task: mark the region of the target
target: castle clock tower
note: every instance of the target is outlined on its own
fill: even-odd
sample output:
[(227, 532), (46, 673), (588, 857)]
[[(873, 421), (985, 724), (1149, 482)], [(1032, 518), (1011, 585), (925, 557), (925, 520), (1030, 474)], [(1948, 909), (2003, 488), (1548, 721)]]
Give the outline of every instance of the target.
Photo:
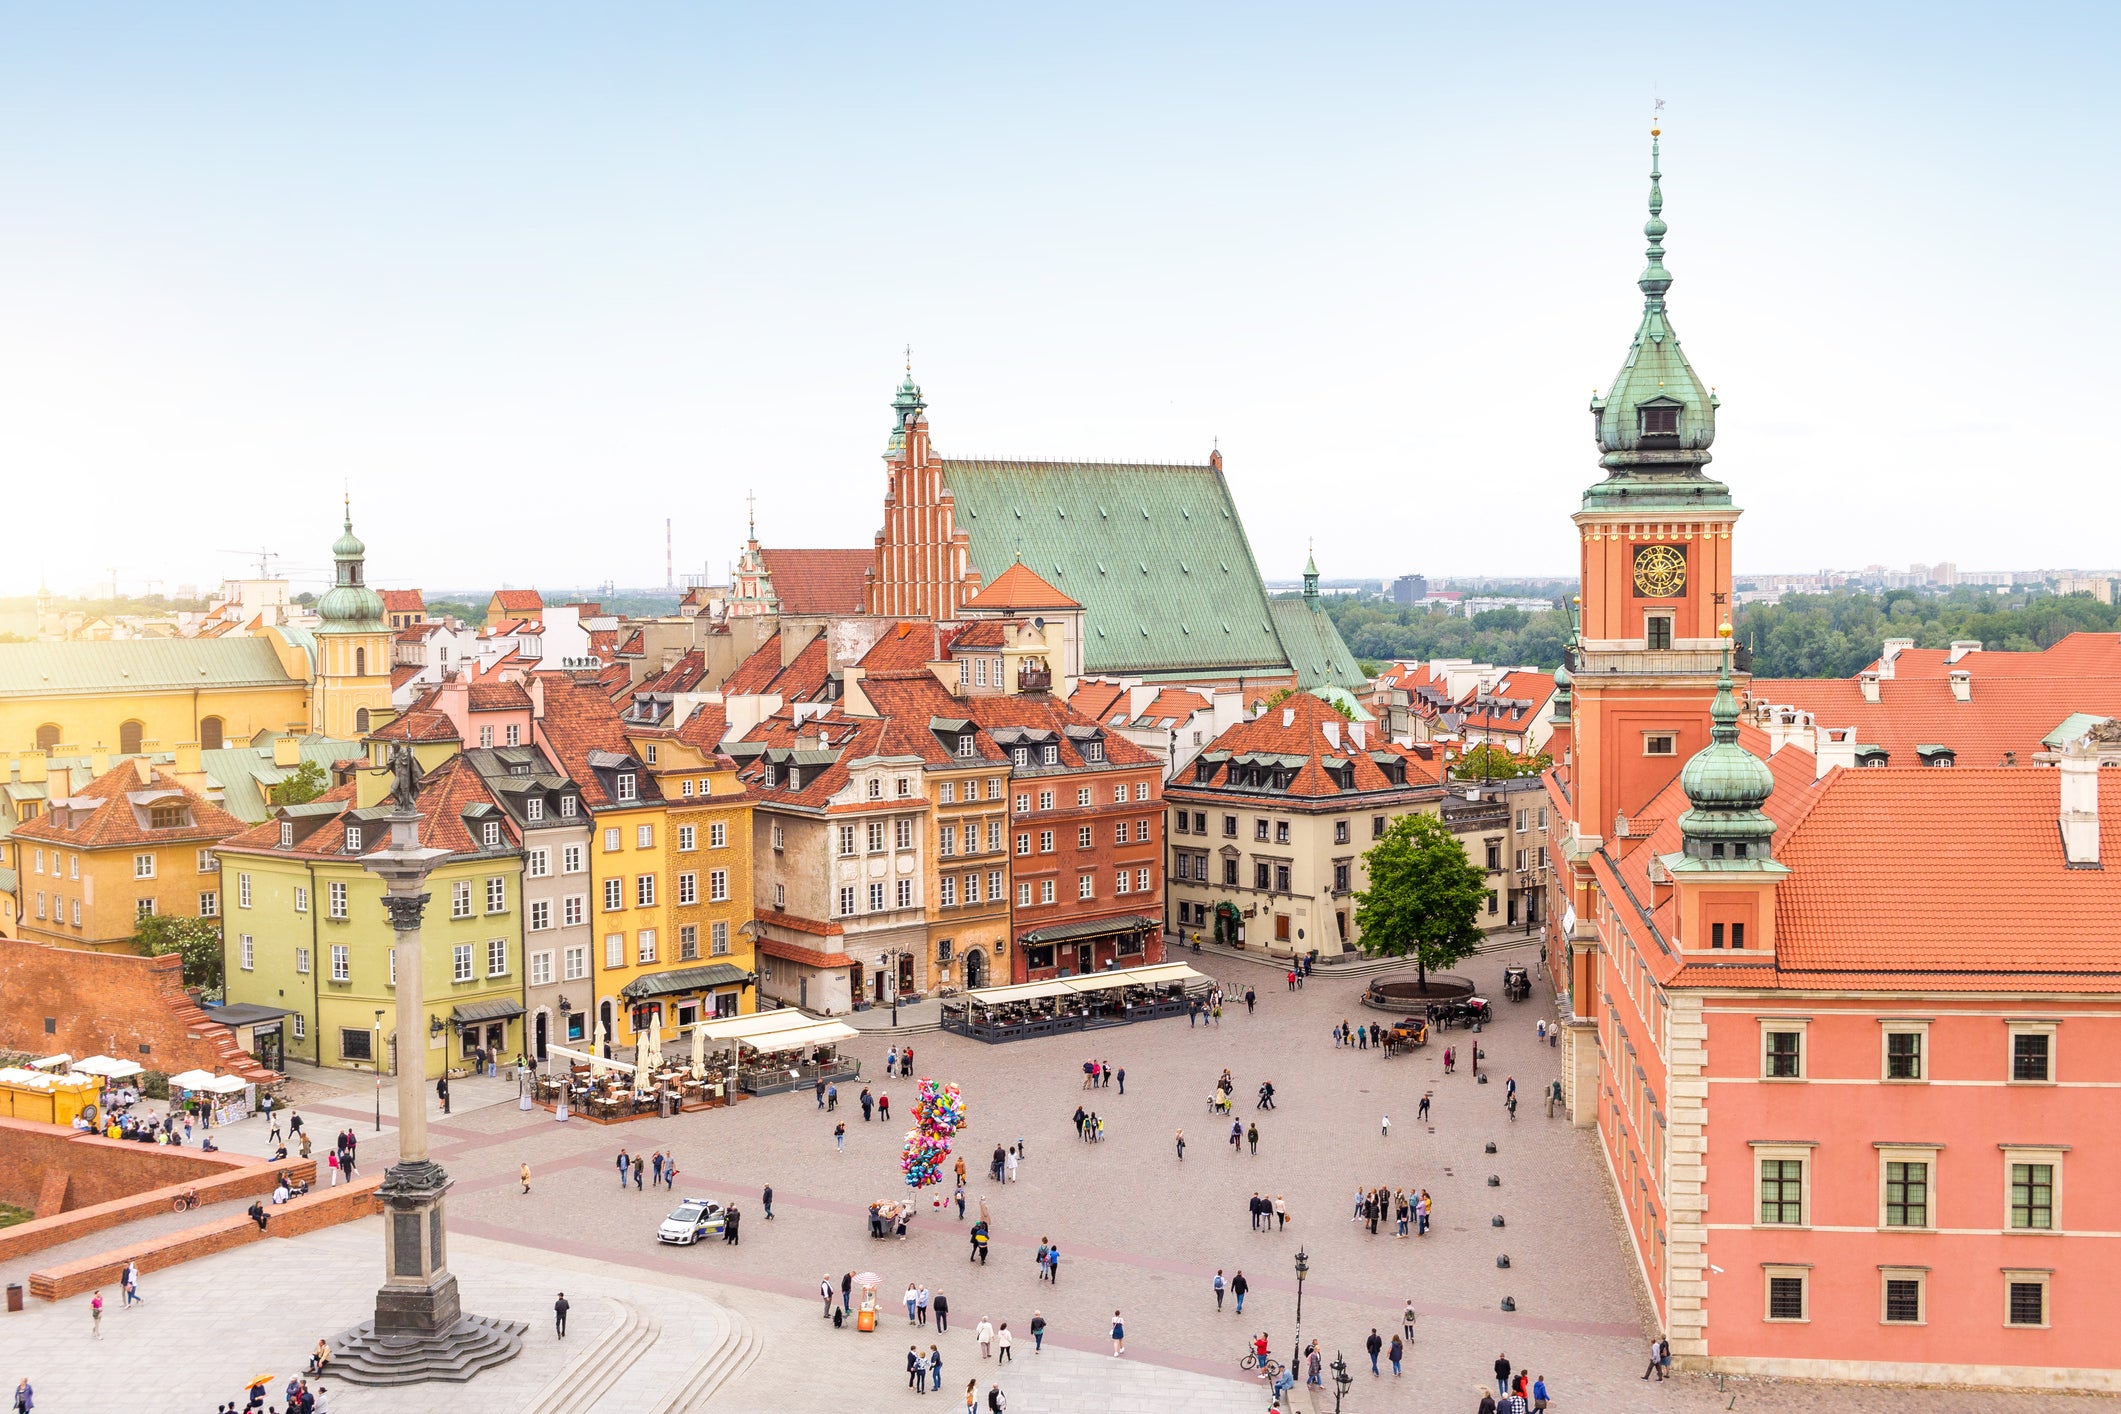
[(1667, 314), (1666, 294), (1673, 280), (1664, 263), (1658, 133), (1653, 129), (1647, 264), (1638, 281), (1646, 304), (1630, 349), (1612, 387), (1589, 405), (1606, 478), (1589, 488), (1574, 519), (1581, 538), (1582, 619), (1572, 682), (1572, 768), (1569, 775), (1579, 847), (1594, 847), (1672, 780), (1685, 761), (1709, 744), (1709, 711), (1721, 665), (1719, 628), (1730, 613), (1732, 530), (1739, 515), (1726, 486), (1707, 476), (1718, 401), (1689, 366)]
[(312, 731), (334, 737), (357, 740), (371, 730), (371, 718), (385, 719), (391, 707), (391, 630), (386, 626), (382, 597), (365, 582), (365, 545), (353, 532), (348, 501), (341, 537), (332, 545), (336, 575), (333, 587), (317, 602), (316, 611), (321, 621), (316, 633), (317, 658), (312, 696)]

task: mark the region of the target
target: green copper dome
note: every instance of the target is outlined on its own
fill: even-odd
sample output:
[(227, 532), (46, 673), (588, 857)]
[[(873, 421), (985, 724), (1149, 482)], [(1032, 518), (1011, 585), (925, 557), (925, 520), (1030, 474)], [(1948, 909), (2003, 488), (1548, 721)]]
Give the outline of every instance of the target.
[(1759, 842), (1762, 855), (1775, 827), (1761, 809), (1774, 790), (1774, 778), (1767, 764), (1738, 744), (1737, 722), (1740, 715), (1731, 674), (1729, 642), (1726, 638), (1724, 663), (1712, 709), (1711, 743), (1693, 756), (1682, 771), (1681, 785), (1692, 807), (1682, 814), (1680, 823), (1688, 854), (1697, 854), (1696, 842)]
[(317, 603), (316, 611), (323, 622), (320, 631), (345, 633), (383, 631), (385, 610), (381, 596), (364, 583), (365, 545), (352, 531), (349, 502), (341, 535), (331, 548), (335, 561), (335, 583)]
[(1673, 278), (1664, 265), (1661, 181), (1658, 140), (1654, 129), (1646, 265), (1637, 282), (1645, 298), (1644, 312), (1624, 363), (1606, 393), (1591, 400), (1596, 440), (1609, 476), (1585, 493), (1584, 508), (1703, 506), (1729, 506), (1728, 488), (1702, 474), (1715, 436), (1716, 396), (1691, 369), (1668, 317), (1665, 297)]

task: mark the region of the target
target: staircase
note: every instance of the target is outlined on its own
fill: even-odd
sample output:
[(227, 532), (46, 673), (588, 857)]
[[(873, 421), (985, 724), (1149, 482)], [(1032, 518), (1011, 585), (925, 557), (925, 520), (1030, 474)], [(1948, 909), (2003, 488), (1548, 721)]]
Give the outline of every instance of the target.
[(217, 1058), (216, 1071), (229, 1073), (255, 1085), (274, 1086), (284, 1081), (286, 1077), (261, 1065), (254, 1057), (237, 1046), (231, 1029), (216, 1022), (184, 992), (176, 991), (174, 995), (165, 995), (165, 1002), (190, 1039), (203, 1041), (213, 1049)]
[(662, 1330), (654, 1317), (628, 1301), (604, 1298), (615, 1314), (606, 1331), (561, 1372), (525, 1410), (523, 1414), (578, 1414), (589, 1409), (654, 1345)]
[(650, 1414), (686, 1414), (704, 1408), (722, 1386), (749, 1368), (763, 1353), (763, 1344), (749, 1320), (733, 1308), (725, 1306), (719, 1309), (728, 1327), (725, 1338), (711, 1355), (697, 1364), (668, 1396), (650, 1406)]

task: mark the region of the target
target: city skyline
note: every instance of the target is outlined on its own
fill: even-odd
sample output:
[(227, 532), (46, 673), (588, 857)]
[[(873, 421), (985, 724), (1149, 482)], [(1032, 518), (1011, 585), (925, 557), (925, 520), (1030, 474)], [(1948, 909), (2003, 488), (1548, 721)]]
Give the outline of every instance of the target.
[[(1558, 11), (1453, 18), (1349, 7), (1295, 30), (1263, 11), (1091, 15), (1090, 22), (940, 15), (918, 36), (879, 16), (840, 10), (832, 24), (672, 8), (579, 19), (468, 9), (441, 21), (403, 9), (247, 23), (149, 15), (116, 39), (63, 13), (17, 12), (0, 106), (19, 138), (0, 158), (15, 217), (0, 233), (0, 372), (14, 404), (0, 434), (25, 523), (77, 525), (84, 490), (119, 508), (157, 483), (197, 488), (172, 517), (111, 517), (88, 567), (60, 532), (9, 560), (0, 593), (103, 580), (217, 583), (259, 545), (318, 570), (348, 486), (383, 582), (659, 582), (667, 515), (681, 572), (727, 563), (753, 487), (767, 543), (865, 545), (876, 528), (888, 400), (907, 342), (948, 454), (1200, 461), (1218, 443), (1270, 574), (1296, 567), (1310, 538), (1325, 571), (1472, 573), (1496, 564), (1498, 523), (1522, 572), (1568, 573), (1575, 551), (1565, 525), (1507, 513), (1574, 494), (1597, 474), (1583, 401), (1612, 377), (1636, 318), (1651, 99), (1666, 98), (1665, 189), (1674, 324), (1725, 406), (1714, 474), (1744, 489), (1750, 550), (1768, 565), (1910, 562), (1947, 544), (1961, 563), (2094, 562), (2121, 489), (2096, 474), (2074, 480), (2068, 517), (1994, 517), (1970, 546), (1960, 507), (2008, 465), (2110, 462), (2112, 434), (2071, 410), (2113, 380), (2114, 356), (2088, 332), (2121, 300), (2095, 237), (2114, 201), (2114, 126), (2097, 65), (2112, 19), (2089, 9), (2057, 13), (2077, 42), (2050, 53), (2004, 17), (1901, 11), (1702, 19), (1657, 46)], [(2041, 348), (2041, 419), (2002, 414), (2024, 347)]]

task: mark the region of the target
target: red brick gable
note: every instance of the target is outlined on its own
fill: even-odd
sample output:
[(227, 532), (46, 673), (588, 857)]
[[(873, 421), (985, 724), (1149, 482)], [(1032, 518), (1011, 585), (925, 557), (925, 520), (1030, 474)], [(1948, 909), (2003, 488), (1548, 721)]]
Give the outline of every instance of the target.
[(810, 549), (761, 549), (760, 555), (770, 577), (782, 614), (862, 614), (866, 580), (873, 564), (874, 552), (869, 549), (814, 548)]

